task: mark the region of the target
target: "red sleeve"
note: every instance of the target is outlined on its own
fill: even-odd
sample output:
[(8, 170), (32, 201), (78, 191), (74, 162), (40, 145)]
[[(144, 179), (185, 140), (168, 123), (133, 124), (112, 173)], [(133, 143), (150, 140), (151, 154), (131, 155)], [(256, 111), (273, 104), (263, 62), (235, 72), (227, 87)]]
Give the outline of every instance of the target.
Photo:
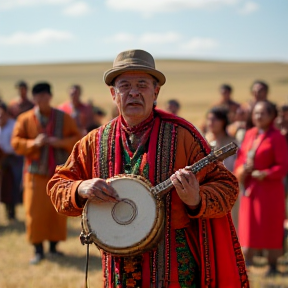
[(264, 170), (267, 174), (268, 175), (264, 178), (274, 180), (284, 178), (287, 173), (288, 167), (288, 156), (287, 143), (285, 137), (282, 135), (277, 131), (273, 136), (272, 140), (272, 144), (275, 162), (274, 161), (274, 165), (269, 168)]

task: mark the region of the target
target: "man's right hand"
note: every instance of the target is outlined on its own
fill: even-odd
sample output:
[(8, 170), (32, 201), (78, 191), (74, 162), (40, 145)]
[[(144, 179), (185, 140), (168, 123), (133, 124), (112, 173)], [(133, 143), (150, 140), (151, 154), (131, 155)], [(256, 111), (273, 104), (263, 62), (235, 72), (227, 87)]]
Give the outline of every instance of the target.
[(78, 187), (77, 192), (78, 190), (78, 194), (82, 199), (86, 199), (98, 202), (112, 202), (116, 203), (120, 201), (121, 200), (115, 189), (104, 180), (100, 178), (94, 178), (92, 179), (86, 180), (82, 182), (81, 183)]
[(34, 140), (34, 146), (37, 147), (41, 147), (46, 144), (46, 138), (47, 138), (46, 134), (42, 133), (38, 135)]

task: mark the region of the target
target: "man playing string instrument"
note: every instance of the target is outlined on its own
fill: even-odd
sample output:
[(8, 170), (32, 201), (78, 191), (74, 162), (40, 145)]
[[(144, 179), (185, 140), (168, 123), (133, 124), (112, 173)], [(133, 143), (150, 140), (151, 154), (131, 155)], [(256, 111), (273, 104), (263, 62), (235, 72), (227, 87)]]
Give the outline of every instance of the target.
[(192, 164), (209, 154), (210, 149), (206, 142), (193, 125), (178, 117), (155, 108), (160, 88), (166, 81), (165, 76), (156, 69), (152, 55), (142, 50), (131, 50), (120, 53), (116, 58), (112, 68), (104, 74), (104, 81), (110, 88), (110, 93), (119, 110), (119, 116), (103, 126), (91, 132), (76, 144), (66, 164), (58, 168), (47, 186), (47, 190), (57, 211), (65, 215), (74, 216), (80, 215), (87, 200), (116, 202), (120, 200), (116, 191), (105, 180), (119, 174), (133, 174), (140, 175), (155, 185), (171, 177), (174, 188), (165, 198), (165, 224), (163, 236), (156, 248), (137, 256), (123, 257), (113, 256), (102, 250), (102, 263), (104, 279), (104, 287), (171, 287), (249, 287), (244, 260), (230, 214), (231, 209), (238, 196), (238, 187), (236, 178), (219, 162), (211, 163), (195, 175), (191, 172), (181, 168)]

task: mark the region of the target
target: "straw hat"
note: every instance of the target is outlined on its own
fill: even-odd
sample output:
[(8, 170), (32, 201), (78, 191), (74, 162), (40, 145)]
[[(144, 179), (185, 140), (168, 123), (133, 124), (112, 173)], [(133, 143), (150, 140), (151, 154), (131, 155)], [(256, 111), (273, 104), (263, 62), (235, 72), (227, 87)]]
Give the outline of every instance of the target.
[(142, 71), (147, 73), (155, 77), (159, 82), (160, 87), (165, 84), (166, 79), (163, 73), (155, 69), (155, 64), (153, 56), (149, 53), (143, 50), (127, 50), (129, 51), (124, 51), (119, 54), (114, 61), (113, 68), (109, 70), (104, 73), (104, 80), (107, 85), (111, 86), (114, 79), (121, 74), (125, 72), (132, 71)]

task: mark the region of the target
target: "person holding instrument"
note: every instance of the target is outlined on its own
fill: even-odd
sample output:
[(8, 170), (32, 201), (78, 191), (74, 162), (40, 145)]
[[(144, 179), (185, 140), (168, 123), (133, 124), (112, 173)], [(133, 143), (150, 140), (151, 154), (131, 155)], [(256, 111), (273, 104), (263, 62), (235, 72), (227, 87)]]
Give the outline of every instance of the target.
[(190, 171), (183, 168), (196, 162), (209, 154), (211, 148), (193, 125), (183, 119), (155, 108), (158, 95), (166, 80), (164, 75), (156, 69), (152, 55), (142, 50), (129, 50), (120, 53), (116, 58), (112, 68), (104, 73), (104, 81), (110, 88), (110, 93), (119, 110), (119, 116), (85, 136), (75, 146), (65, 165), (57, 168), (55, 173), (47, 185), (47, 192), (58, 212), (70, 216), (80, 216), (87, 200), (100, 202), (108, 201), (117, 203), (121, 200), (117, 192), (105, 179), (121, 174), (140, 175), (155, 185), (170, 178), (175, 188), (167, 194), (164, 200), (165, 212), (164, 231), (157, 246), (136, 256), (113, 256), (106, 251), (101, 250), (104, 281), (104, 287), (171, 287), (249, 287), (245, 264), (230, 213), (238, 194), (238, 186), (236, 178), (227, 170), (221, 162), (215, 162), (208, 165), (195, 175)]

